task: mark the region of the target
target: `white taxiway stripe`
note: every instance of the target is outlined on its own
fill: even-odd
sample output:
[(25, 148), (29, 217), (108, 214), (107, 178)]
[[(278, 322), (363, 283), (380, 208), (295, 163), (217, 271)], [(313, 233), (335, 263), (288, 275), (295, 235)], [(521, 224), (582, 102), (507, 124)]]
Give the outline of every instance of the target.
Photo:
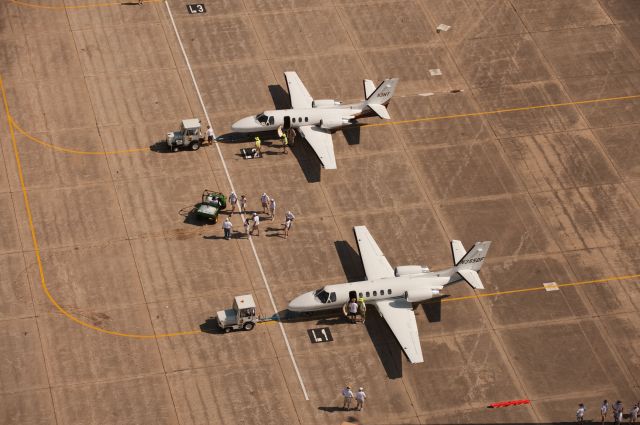
[[(213, 128), (194, 75), (175, 22), (169, 6), (168, 2), (165, 0), (165, 5), (167, 10), (182, 53), (200, 102), (202, 108), (206, 118), (207, 124)], [(287, 336), (284, 329), (282, 322), (278, 321), (279, 326), (289, 354), (295, 371), (305, 398), (305, 400), (309, 400), (308, 394), (295, 359)], [(249, 241), (255, 258), (272, 306), (274, 310), (275, 315), (278, 316), (278, 310), (256, 249), (251, 236), (249, 234)], [(224, 169), (225, 174), (231, 188), (235, 193), (235, 189), (225, 161), (220, 149), (219, 145), (215, 142), (216, 149)], [(245, 220), (244, 214), (241, 214), (243, 221)]]

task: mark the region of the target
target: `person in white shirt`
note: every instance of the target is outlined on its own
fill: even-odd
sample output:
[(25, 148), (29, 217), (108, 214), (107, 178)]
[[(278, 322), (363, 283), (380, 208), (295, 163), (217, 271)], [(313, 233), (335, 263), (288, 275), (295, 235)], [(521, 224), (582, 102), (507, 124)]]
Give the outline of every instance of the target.
[(261, 203), (263, 208), (263, 213), (267, 213), (267, 211), (269, 204), (270, 199), (268, 195), (265, 193), (263, 193), (260, 198)]
[(209, 126), (207, 126), (207, 130), (206, 132), (208, 145), (209, 143), (210, 145), (213, 143), (214, 135), (213, 129)]
[(344, 397), (343, 408), (344, 409), (349, 410), (353, 397), (353, 393), (350, 387), (350, 386), (347, 385), (342, 391), (342, 396)]
[(229, 217), (227, 217), (222, 226), (224, 231), (224, 237), (227, 241), (231, 238), (231, 234), (233, 225), (231, 222)]
[(245, 195), (241, 195), (239, 202), (240, 204), (240, 212), (242, 213), (246, 213), (247, 199)]
[(640, 405), (638, 404), (637, 404), (630, 410), (629, 422), (634, 423), (637, 421), (637, 418), (640, 411)]
[(364, 391), (363, 387), (360, 387), (358, 392), (357, 392), (355, 396), (356, 400), (356, 409), (360, 411), (363, 409), (363, 405), (366, 398), (366, 395)]
[(259, 228), (260, 218), (258, 214), (254, 212), (252, 217), (253, 223), (250, 233), (252, 236), (254, 231), (257, 231), (257, 236), (259, 236)]
[(586, 409), (583, 403), (580, 403), (579, 406), (578, 410), (576, 411), (576, 415), (577, 423), (582, 424), (584, 421), (584, 414)]
[(230, 214), (233, 214), (237, 205), (238, 201), (238, 198), (235, 192), (233, 191), (232, 191), (228, 199), (229, 199), (229, 203), (231, 207), (231, 211)]
[(356, 319), (358, 311), (358, 305), (356, 301), (357, 300), (353, 298), (349, 301), (348, 308), (349, 318), (352, 323), (356, 323)]
[(601, 406), (600, 412), (601, 414), (601, 424), (604, 425), (608, 411), (609, 405), (607, 400), (604, 400)]
[(285, 239), (287, 239), (292, 226), (292, 223), (295, 218), (295, 217), (291, 211), (287, 211), (286, 215), (285, 216), (285, 223), (283, 224), (284, 228), (284, 233)]
[(269, 202), (269, 206), (270, 220), (273, 221), (275, 214), (276, 206), (276, 202), (274, 198), (271, 198)]

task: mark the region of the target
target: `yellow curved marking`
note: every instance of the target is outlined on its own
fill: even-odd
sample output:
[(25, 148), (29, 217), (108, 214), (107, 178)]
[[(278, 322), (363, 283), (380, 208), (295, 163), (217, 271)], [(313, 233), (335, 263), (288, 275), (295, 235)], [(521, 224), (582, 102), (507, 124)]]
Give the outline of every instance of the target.
[[(64, 5), (60, 6), (52, 5), (42, 5), (31, 3), (26, 2), (18, 0), (10, 0), (10, 2), (20, 6), (38, 9), (59, 10), (63, 10), (84, 9), (105, 7), (120, 6), (128, 3), (127, 1), (119, 2), (97, 3), (90, 4), (84, 5)], [(162, 0), (143, 0), (147, 3), (158, 3)], [(130, 1), (135, 2), (135, 0)]]
[(640, 98), (640, 94), (634, 95), (624, 96), (576, 101), (552, 104), (529, 106), (478, 112), (459, 114), (447, 115), (406, 120), (367, 124), (360, 125), (363, 127), (373, 127), (395, 125), (434, 121), (470, 117), (484, 116), (512, 112), (524, 111), (548, 108), (556, 108), (566, 106), (570, 106), (623, 100), (636, 99)]
[(9, 107), (3, 82), (0, 76), (0, 86), (8, 124), (12, 141), (12, 146), (17, 166), (18, 174), (26, 210), (32, 241), (37, 262), (42, 289), (49, 300), (56, 308), (62, 314), (74, 322), (84, 327), (103, 333), (116, 336), (126, 337), (140, 339), (147, 339), (198, 334), (200, 330), (178, 332), (148, 335), (140, 334), (131, 334), (105, 329), (86, 322), (76, 317), (63, 308), (54, 298), (51, 294), (46, 284), (41, 257), (29, 200), (25, 184), (23, 172), (19, 153), (15, 136), (14, 127), (10, 118)]
[[(544, 286), (538, 286), (534, 287), (512, 290), (478, 294), (467, 296), (442, 299), (442, 302), (460, 301), (463, 300), (504, 295), (509, 294), (529, 292), (545, 290)], [(640, 274), (634, 274), (632, 275), (618, 276), (599, 279), (557, 284), (558, 287), (570, 287), (590, 284), (603, 283), (609, 282), (615, 280), (627, 280), (636, 278), (640, 278)]]
[(11, 122), (10, 124), (20, 133), (28, 139), (51, 149), (62, 152), (71, 154), (84, 155), (114, 155), (150, 151), (150, 148), (138, 148), (109, 151), (84, 151), (61, 147), (37, 138), (33, 136), (20, 127), (15, 121), (12, 116), (8, 116)]

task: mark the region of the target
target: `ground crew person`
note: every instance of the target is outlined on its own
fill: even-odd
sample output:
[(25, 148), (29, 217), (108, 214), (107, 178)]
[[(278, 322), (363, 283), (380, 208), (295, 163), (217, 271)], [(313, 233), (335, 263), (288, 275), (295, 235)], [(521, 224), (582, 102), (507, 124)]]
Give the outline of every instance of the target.
[(576, 417), (577, 423), (581, 424), (584, 423), (584, 419), (585, 407), (583, 403), (580, 403), (579, 406), (578, 410), (576, 412)]
[(295, 217), (291, 211), (288, 211), (285, 216), (284, 230), (285, 238), (286, 239), (287, 239), (292, 226), (292, 223), (295, 218)]
[(355, 324), (356, 322), (356, 318), (358, 311), (358, 305), (355, 298), (352, 298), (349, 303), (348, 306), (348, 312), (350, 321)]
[(207, 132), (206, 130), (207, 140), (207, 141), (210, 146), (213, 142), (214, 134), (213, 129), (209, 126), (207, 126)]
[(241, 195), (240, 200), (240, 212), (242, 213), (246, 213), (246, 208), (247, 200), (245, 195)]
[(356, 408), (359, 412), (363, 409), (363, 405), (366, 398), (366, 395), (364, 391), (363, 387), (360, 387), (358, 392), (357, 392), (355, 396), (356, 400)]
[(620, 400), (617, 400), (612, 407), (614, 423), (619, 424), (620, 422), (620, 420), (618, 418), (618, 413), (622, 408), (622, 404)]
[(601, 414), (601, 424), (604, 425), (608, 411), (609, 406), (607, 400), (604, 400), (601, 406), (600, 412)]
[(365, 303), (366, 299), (362, 296), (360, 297), (359, 297), (357, 301), (359, 309), (360, 314), (362, 318), (362, 322), (363, 324), (365, 323), (366, 313), (366, 305)]
[(289, 143), (288, 140), (287, 134), (286, 133), (282, 133), (281, 139), (282, 143), (283, 153), (285, 154), (289, 153), (287, 151), (287, 147)]
[(224, 237), (227, 241), (231, 238), (231, 234), (233, 225), (231, 222), (229, 217), (227, 217), (222, 226), (224, 231)]
[(263, 213), (267, 213), (267, 210), (269, 206), (270, 197), (264, 191), (260, 198), (261, 204), (263, 208)]
[(349, 410), (353, 397), (353, 393), (349, 385), (347, 385), (342, 391), (342, 396), (344, 397), (343, 408), (344, 409)]
[(255, 145), (258, 158), (259, 157), (261, 157), (261, 141), (259, 137), (257, 135), (255, 138)]
[(640, 405), (638, 404), (637, 404), (630, 410), (629, 422), (634, 423), (637, 421), (637, 418), (640, 411)]
[(250, 233), (252, 236), (255, 229), (256, 231), (257, 229), (257, 236), (259, 236), (259, 226), (260, 218), (258, 214), (254, 212), (252, 217), (253, 223)]
[(274, 198), (271, 198), (269, 202), (269, 212), (271, 217), (271, 221), (273, 221), (275, 214), (276, 206), (276, 202)]
[(238, 201), (238, 198), (235, 192), (233, 190), (229, 196), (229, 203), (231, 206), (231, 210), (230, 214), (233, 214), (237, 205)]
[(249, 231), (250, 221), (249, 219), (245, 219), (243, 223), (245, 231), (246, 236), (249, 237)]

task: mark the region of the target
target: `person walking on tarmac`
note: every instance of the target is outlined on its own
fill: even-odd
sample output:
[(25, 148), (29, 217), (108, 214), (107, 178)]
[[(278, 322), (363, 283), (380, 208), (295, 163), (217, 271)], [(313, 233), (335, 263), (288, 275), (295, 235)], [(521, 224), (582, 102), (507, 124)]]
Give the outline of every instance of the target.
[(254, 212), (252, 217), (253, 223), (250, 233), (252, 236), (254, 231), (257, 231), (257, 236), (259, 236), (259, 230), (260, 216), (256, 213)]
[(366, 398), (366, 395), (363, 387), (360, 387), (358, 392), (357, 392), (355, 396), (356, 400), (356, 410), (360, 411), (363, 409), (363, 405)]
[(258, 157), (262, 157), (261, 150), (261, 140), (257, 135), (254, 140), (255, 140), (256, 156)]
[(222, 226), (224, 231), (224, 237), (227, 241), (231, 239), (231, 234), (233, 225), (229, 217), (227, 217)]
[(276, 208), (276, 202), (274, 198), (271, 198), (269, 202), (269, 206), (270, 220), (273, 221), (274, 219)]
[(229, 203), (231, 207), (230, 215), (232, 215), (234, 212), (238, 202), (238, 198), (235, 192), (233, 191), (232, 191), (228, 199), (229, 199)]
[(209, 145), (212, 145), (214, 137), (214, 133), (212, 128), (209, 126), (207, 126), (206, 137), (207, 135), (207, 141)]
[(586, 408), (585, 407), (583, 403), (581, 403), (580, 402), (579, 407), (576, 412), (576, 419), (578, 424), (583, 424), (584, 422), (584, 416)]
[(247, 212), (246, 208), (247, 204), (247, 199), (245, 195), (241, 195), (240, 200), (240, 213), (245, 213)]
[(260, 197), (260, 201), (263, 208), (263, 214), (266, 214), (268, 210), (270, 199), (270, 197), (265, 193), (267, 192), (263, 192), (263, 193)]
[(350, 408), (351, 403), (353, 399), (353, 393), (349, 385), (347, 385), (342, 391), (342, 396), (344, 397), (343, 408), (344, 409), (349, 410)]
[(287, 149), (289, 143), (287, 134), (284, 132), (282, 132), (281, 137), (281, 139), (283, 151), (284, 154), (288, 154)]

